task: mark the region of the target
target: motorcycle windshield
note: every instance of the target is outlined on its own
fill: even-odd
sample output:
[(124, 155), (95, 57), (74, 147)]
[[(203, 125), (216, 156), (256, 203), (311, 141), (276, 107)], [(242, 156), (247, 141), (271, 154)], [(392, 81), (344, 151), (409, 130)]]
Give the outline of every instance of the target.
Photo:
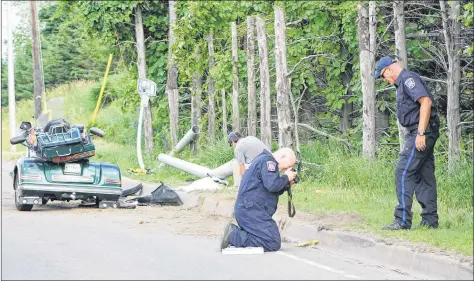
[(39, 127), (44, 128), (50, 120), (52, 120), (60, 118), (66, 118), (64, 114), (64, 98), (60, 97), (56, 98), (53, 98), (48, 101), (46, 105), (46, 109), (44, 109), (42, 114), (40, 114), (36, 120), (37, 127)]

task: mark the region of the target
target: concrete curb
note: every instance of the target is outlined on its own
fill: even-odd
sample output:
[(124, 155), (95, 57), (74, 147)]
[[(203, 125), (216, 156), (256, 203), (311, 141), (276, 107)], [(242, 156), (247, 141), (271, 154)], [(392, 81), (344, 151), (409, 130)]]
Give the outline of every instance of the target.
[[(403, 272), (417, 272), (429, 276), (441, 276), (446, 279), (465, 280), (473, 280), (473, 267), (472, 263), (460, 261), (448, 256), (444, 256), (421, 252), (402, 246), (387, 245), (376, 241), (376, 240), (345, 232), (327, 230), (323, 229), (321, 230), (316, 226), (310, 225), (296, 219), (274, 215), (273, 217), (280, 229), (282, 239), (291, 242), (302, 242), (312, 240), (319, 240), (319, 246), (343, 252), (356, 257), (361, 260), (387, 264), (395, 270)], [(233, 215), (234, 202), (229, 200), (219, 200), (212, 198), (202, 198), (202, 204), (199, 206), (202, 211), (212, 215), (217, 215), (231, 219)]]

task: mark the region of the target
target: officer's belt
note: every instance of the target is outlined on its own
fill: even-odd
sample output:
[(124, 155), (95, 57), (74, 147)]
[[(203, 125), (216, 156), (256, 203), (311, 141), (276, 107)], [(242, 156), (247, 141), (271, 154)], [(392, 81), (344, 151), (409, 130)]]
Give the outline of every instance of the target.
[[(434, 125), (436, 117), (430, 117), (430, 120), (428, 125), (426, 129), (425, 128), (425, 133), (429, 133), (435, 130)], [(418, 129), (419, 124), (417, 122), (416, 124), (410, 125), (406, 127), (407, 131), (411, 133), (415, 133), (419, 130)]]

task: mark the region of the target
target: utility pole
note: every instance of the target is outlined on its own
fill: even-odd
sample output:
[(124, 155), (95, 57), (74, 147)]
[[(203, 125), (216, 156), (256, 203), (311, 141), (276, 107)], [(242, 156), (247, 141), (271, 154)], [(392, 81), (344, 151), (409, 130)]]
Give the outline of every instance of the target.
[(32, 18), (32, 40), (33, 70), (34, 88), (34, 92), (35, 102), (34, 100), (35, 108), (35, 118), (38, 118), (42, 112), (42, 99), (43, 87), (41, 71), (40, 51), (39, 46), (38, 16), (36, 2), (37, 1), (31, 0), (30, 3)]
[[(8, 54), (7, 52), (8, 58), (8, 97), (9, 119), (10, 138), (15, 137), (16, 133), (15, 126), (16, 128), (16, 107), (15, 100), (14, 77), (14, 66), (13, 47), (12, 24), (12, 19), (11, 14), (13, 11), (10, 3), (6, 4), (7, 12), (6, 11), (7, 18), (7, 23), (6, 21), (7, 26)], [(11, 145), (10, 149), (12, 152), (16, 152), (16, 145)]]

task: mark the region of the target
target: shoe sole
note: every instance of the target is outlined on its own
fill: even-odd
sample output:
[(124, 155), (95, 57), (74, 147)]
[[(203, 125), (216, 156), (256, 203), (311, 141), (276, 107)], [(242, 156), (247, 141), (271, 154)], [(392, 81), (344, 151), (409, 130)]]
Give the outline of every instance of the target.
[[(229, 236), (232, 225), (229, 221), (224, 228), (223, 233), (221, 237), (220, 250), (227, 248), (228, 242), (227, 243), (225, 242)], [(226, 244), (227, 244), (227, 245), (223, 245)]]

